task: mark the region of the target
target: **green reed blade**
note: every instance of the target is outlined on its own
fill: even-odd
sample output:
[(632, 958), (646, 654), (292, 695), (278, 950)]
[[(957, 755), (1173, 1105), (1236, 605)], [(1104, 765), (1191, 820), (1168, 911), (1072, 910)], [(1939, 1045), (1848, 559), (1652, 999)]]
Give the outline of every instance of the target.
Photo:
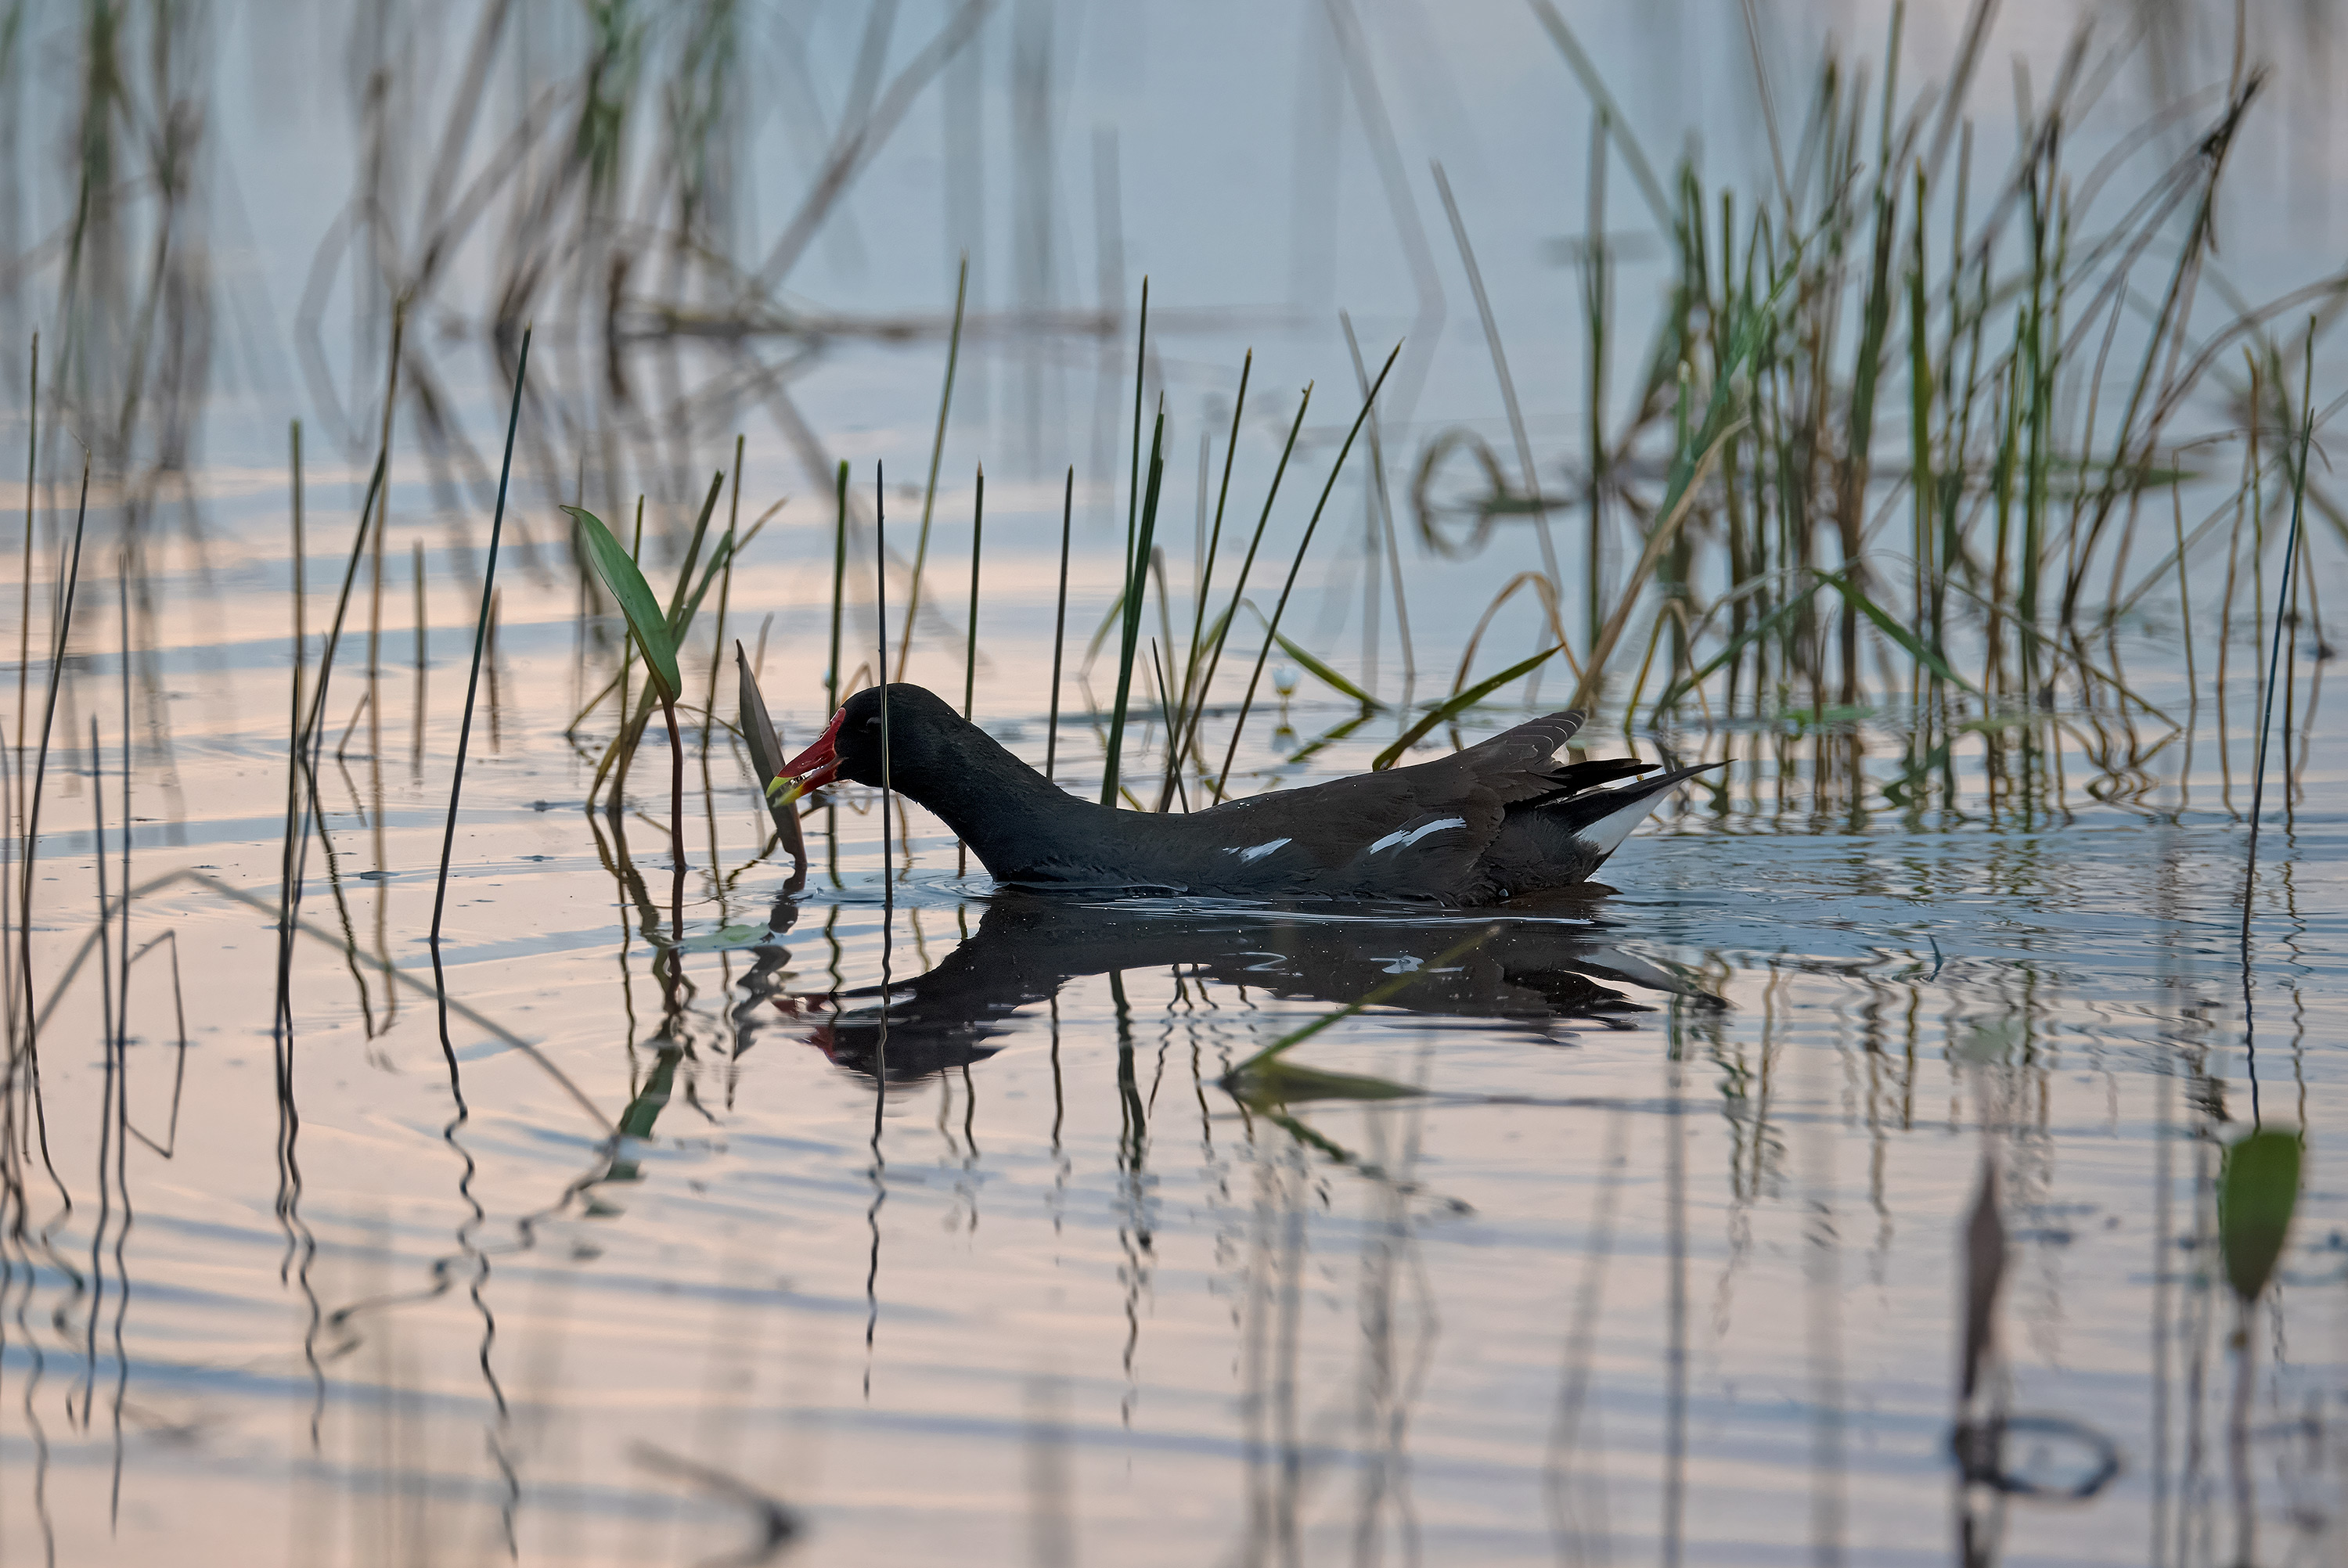
[(1045, 776), (1048, 782), (1054, 778), (1056, 757), (1056, 743), (1060, 708), (1073, 503), (1073, 466), (1068, 466), (1064, 483), (1064, 510), (1055, 619)]
[(1676, 698), (1698, 687), (1752, 644), (1764, 641), (1787, 621), (1799, 612), (1825, 582), (1818, 579), (1770, 611), (1762, 620), (1734, 634), (1720, 652), (1697, 670), (1673, 682), (1657, 700), (1657, 711), (1669, 707)]
[(840, 459), (837, 471), (837, 513), (829, 629), (829, 657), (826, 677), (826, 712), (836, 712), (839, 705), (842, 673), (840, 667), (843, 600), (847, 554), (847, 542), (849, 463)]
[(1116, 805), (1122, 745), (1127, 722), (1134, 664), (1138, 654), (1140, 621), (1148, 586), (1147, 577), (1156, 526), (1164, 470), (1163, 447), (1165, 418), (1162, 407), (1158, 415), (1150, 447), (1146, 494), (1138, 520), (1135, 548), (1128, 553), (1128, 574), (1123, 595), (1124, 617), (1115, 701), (1112, 711), (1100, 804), (1105, 806)]
[(1274, 633), (1273, 640), (1280, 648), (1317, 679), (1365, 709), (1375, 712), (1383, 710), (1385, 705), (1283, 634)]
[(1372, 762), (1372, 771), (1382, 771), (1392, 766), (1416, 742), (1441, 723), (1516, 679), (1530, 673), (1561, 651), (1563, 644), (1555, 645), (1510, 667), (1435, 706)]
[[(968, 255), (961, 257), (954, 311), (946, 364), (905, 611), (904, 630), (900, 641), (895, 680), (901, 682), (905, 678), (920, 603), (924, 565), (931, 535), (932, 514), (957, 369), (968, 279)], [(885, 682), (888, 678), (884, 666), (878, 678)]]
[(966, 722), (971, 718), (973, 706), (981, 579), (984, 487), (983, 468), (981, 465), (976, 473), (968, 611), (966, 632), (965, 682), (962, 716)]
[[(1297, 548), (1268, 626), (1276, 636), (1303, 564), (1338, 477), (1387, 377), (1398, 359), (1403, 346), (1398, 341), (1370, 387), (1339, 451)], [(1225, 758), (1213, 787), (1217, 800), (1225, 798), (1225, 787), (1272, 646), (1269, 638), (1259, 651), (1228, 745)]]
[(600, 518), (582, 507), (564, 505), (561, 508), (578, 520), (590, 563), (620, 608), (631, 632), (645, 658), (646, 667), (666, 701), (674, 702), (682, 692), (680, 668), (667, 619), (638, 567)]
[(1979, 689), (1952, 668), (1938, 649), (1927, 645), (1871, 599), (1851, 584), (1843, 573), (1819, 570), (1819, 579), (1837, 588), (1846, 604), (1858, 610), (1915, 661), (1939, 677), (1979, 696)]

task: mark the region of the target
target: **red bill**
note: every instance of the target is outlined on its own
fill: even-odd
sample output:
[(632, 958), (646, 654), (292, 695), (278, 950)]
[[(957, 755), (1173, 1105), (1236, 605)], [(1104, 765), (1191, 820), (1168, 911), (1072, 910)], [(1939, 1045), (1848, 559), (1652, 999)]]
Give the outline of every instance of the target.
[(781, 775), (794, 780), (792, 794), (795, 798), (830, 783), (836, 778), (840, 764), (834, 743), (846, 713), (843, 707), (811, 746), (781, 768)]

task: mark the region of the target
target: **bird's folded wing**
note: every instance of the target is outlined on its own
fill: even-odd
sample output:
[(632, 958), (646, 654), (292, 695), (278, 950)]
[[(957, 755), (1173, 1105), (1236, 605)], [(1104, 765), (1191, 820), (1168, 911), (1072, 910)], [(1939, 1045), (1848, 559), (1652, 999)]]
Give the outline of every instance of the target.
[(1569, 767), (1568, 747), (1585, 719), (1579, 712), (1563, 711), (1524, 723), (1444, 759), (1417, 766), (1429, 771), (1465, 774), (1505, 806), (1555, 793), (1560, 782), (1557, 776)]

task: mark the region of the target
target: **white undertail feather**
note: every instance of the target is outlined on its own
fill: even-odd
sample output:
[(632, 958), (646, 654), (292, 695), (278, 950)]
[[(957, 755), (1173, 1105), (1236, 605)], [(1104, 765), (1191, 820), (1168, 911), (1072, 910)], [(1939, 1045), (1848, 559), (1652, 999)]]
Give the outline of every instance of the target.
[(1407, 847), (1425, 836), (1439, 831), (1467, 826), (1466, 817), (1453, 816), (1429, 822), (1413, 829), (1398, 830), (1371, 844), (1364, 853), (1373, 854), (1394, 847)]
[(1647, 793), (1576, 831), (1575, 838), (1595, 850), (1602, 857), (1612, 854), (1648, 815), (1668, 791), (1657, 790)]

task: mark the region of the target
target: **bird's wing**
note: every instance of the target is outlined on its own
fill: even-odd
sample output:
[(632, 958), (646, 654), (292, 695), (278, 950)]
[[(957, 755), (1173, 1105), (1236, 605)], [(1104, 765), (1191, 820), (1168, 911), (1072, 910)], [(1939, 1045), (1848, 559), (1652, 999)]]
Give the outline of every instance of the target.
[(1248, 866), (1261, 862), (1267, 875), (1290, 866), (1321, 883), (1357, 881), (1373, 891), (1419, 888), (1447, 897), (1497, 835), (1505, 811), (1499, 800), (1471, 777), (1413, 768), (1358, 775), (1234, 802), (1193, 815), (1187, 820), (1211, 838), (1200, 851), (1231, 855)]
[(1561, 777), (1570, 766), (1567, 753), (1572, 738), (1585, 721), (1577, 711), (1563, 711), (1519, 724), (1447, 757), (1379, 776), (1392, 776), (1420, 774), (1464, 775), (1505, 806), (1555, 794), (1566, 781)]

